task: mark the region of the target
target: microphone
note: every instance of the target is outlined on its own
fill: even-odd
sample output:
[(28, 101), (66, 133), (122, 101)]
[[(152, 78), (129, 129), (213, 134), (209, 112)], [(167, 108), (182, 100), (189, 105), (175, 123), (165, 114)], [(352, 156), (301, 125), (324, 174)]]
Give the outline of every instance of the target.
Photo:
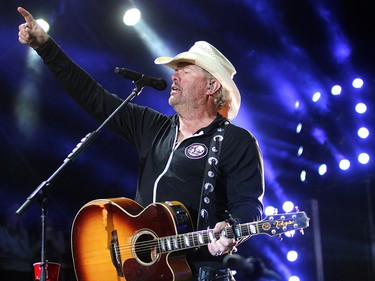
[(157, 90), (164, 91), (167, 87), (167, 83), (164, 79), (160, 78), (157, 78), (139, 73), (135, 71), (124, 68), (116, 67), (114, 72), (125, 78), (129, 79), (133, 81), (137, 81), (142, 78), (144, 82), (144, 86), (150, 86)]

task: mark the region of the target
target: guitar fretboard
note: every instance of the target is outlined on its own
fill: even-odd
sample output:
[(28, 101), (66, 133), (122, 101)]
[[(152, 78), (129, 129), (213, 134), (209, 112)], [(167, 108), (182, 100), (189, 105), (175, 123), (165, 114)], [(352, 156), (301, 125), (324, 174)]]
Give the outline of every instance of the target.
[(216, 239), (218, 239), (222, 236), (229, 238), (237, 238), (235, 239), (261, 234), (266, 234), (270, 236), (279, 235), (286, 232), (304, 228), (308, 226), (309, 219), (304, 212), (294, 212), (296, 213), (278, 214), (268, 216), (262, 221), (253, 222), (242, 224), (238, 224), (234, 227), (230, 226), (225, 227), (220, 233), (213, 233), (212, 229), (169, 236), (156, 239), (152, 245), (155, 246), (158, 253), (163, 253), (180, 250), (204, 246)]
[[(254, 222), (255, 223), (239, 224), (234, 228), (230, 226), (224, 228), (221, 233), (215, 233), (211, 230), (205, 230), (164, 237), (157, 239), (157, 247), (158, 253), (162, 253), (193, 248), (203, 246), (208, 244), (215, 239), (219, 239), (221, 235), (229, 238), (233, 238), (238, 237), (240, 238), (252, 235), (258, 234), (258, 223)], [(234, 235), (234, 231), (236, 231), (238, 235)]]

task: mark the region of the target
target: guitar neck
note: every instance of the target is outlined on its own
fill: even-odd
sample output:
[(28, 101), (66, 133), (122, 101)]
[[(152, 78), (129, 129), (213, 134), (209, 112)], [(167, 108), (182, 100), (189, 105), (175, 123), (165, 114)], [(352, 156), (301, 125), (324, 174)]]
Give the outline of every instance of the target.
[(239, 235), (234, 236), (234, 229), (231, 225), (226, 227), (219, 233), (213, 233), (212, 229), (193, 232), (164, 237), (157, 239), (157, 248), (159, 253), (164, 253), (181, 250), (200, 247), (208, 244), (215, 239), (219, 239), (222, 235), (228, 238), (233, 238), (237, 237), (240, 238), (258, 234), (257, 230), (259, 227), (260, 222), (252, 222), (254, 223), (238, 224), (236, 230), (239, 229)]
[(237, 224), (235, 227), (229, 226), (225, 227), (220, 233), (213, 233), (212, 229), (193, 232), (163, 237), (156, 239), (156, 244), (154, 245), (159, 253), (164, 253), (181, 250), (199, 247), (206, 245), (213, 241), (214, 239), (218, 239), (222, 236), (229, 238), (233, 238), (237, 239), (254, 236), (260, 234), (265, 234), (271, 236), (280, 235), (283, 233), (290, 231), (301, 230), (309, 225), (309, 218), (307, 217), (305, 212), (296, 212), (292, 213), (271, 215), (260, 221), (241, 224)]

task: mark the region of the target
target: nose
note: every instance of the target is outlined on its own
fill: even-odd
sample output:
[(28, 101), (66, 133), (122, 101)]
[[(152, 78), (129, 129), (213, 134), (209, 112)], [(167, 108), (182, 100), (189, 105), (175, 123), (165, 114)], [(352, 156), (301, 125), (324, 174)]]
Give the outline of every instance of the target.
[(174, 82), (175, 81), (179, 81), (180, 79), (180, 77), (177, 70), (171, 75), (172, 82), (173, 81)]

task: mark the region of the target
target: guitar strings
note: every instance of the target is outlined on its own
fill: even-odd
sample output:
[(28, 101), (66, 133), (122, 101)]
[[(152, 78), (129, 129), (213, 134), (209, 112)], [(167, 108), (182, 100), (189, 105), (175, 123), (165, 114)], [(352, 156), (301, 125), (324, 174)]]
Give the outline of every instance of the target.
[[(142, 241), (137, 242), (132, 244), (130, 243), (123, 245), (116, 246), (116, 250), (126, 252), (132, 250), (139, 254), (148, 253), (155, 249), (157, 254), (174, 251), (175, 250), (180, 250), (198, 247), (208, 244), (208, 242), (206, 244), (204, 241), (209, 241), (212, 242), (209, 235), (209, 233), (213, 231), (207, 230), (208, 231), (193, 232), (182, 234), (173, 235), (160, 238), (155, 238), (150, 240)], [(252, 224), (238, 224), (239, 227), (242, 233), (246, 233), (246, 235), (240, 235), (245, 238), (255, 234), (259, 233), (259, 229), (250, 229)], [(264, 228), (264, 233), (269, 234), (271, 228), (268, 221), (261, 221), (255, 223), (259, 226), (257, 227), (267, 224), (267, 227)], [(233, 228), (229, 226), (225, 228), (226, 237), (234, 238)], [(189, 242), (192, 242), (192, 245), (187, 245), (185, 238), (187, 238)], [(217, 233), (213, 235), (217, 238), (221, 235)], [(199, 239), (203, 237), (203, 244)], [(164, 243), (164, 247), (160, 244)], [(287, 232), (282, 230), (281, 232)], [(270, 228), (267, 230), (268, 226)], [(200, 233), (202, 237), (199, 236)]]
[[(128, 253), (133, 250), (135, 253), (140, 255), (154, 251), (157, 251), (154, 253), (159, 254), (176, 250), (188, 249), (205, 245), (205, 241), (210, 240), (208, 235), (209, 231), (200, 232), (203, 239), (203, 244), (201, 241), (199, 235), (193, 232), (189, 233), (175, 235), (152, 239), (151, 240), (141, 241), (134, 243), (127, 243), (123, 245), (119, 245), (115, 247), (115, 250), (121, 254), (123, 252)], [(184, 238), (188, 238), (191, 245), (186, 244)], [(232, 234), (230, 229), (226, 231), (228, 232), (228, 236)], [(219, 234), (214, 234), (215, 238), (219, 238)], [(161, 245), (164, 244), (164, 247)]]
[[(137, 255), (142, 255), (150, 253), (153, 251), (158, 254), (197, 247), (205, 245), (213, 241), (208, 233), (212, 233), (212, 230), (206, 230), (199, 232), (193, 232), (168, 236), (164, 237), (151, 239), (143, 241), (136, 241), (136, 243), (129, 243), (113, 246), (114, 251), (122, 256), (133, 252)], [(258, 227), (251, 229), (251, 224), (239, 224), (238, 227), (240, 228), (241, 234), (244, 233), (247, 235), (240, 235), (245, 238), (258, 233), (260, 228), (262, 228), (263, 224), (267, 224), (267, 227), (270, 227), (270, 222), (266, 221), (255, 222)], [(233, 228), (229, 225), (225, 230), (226, 237), (232, 238), (234, 237)], [(213, 238), (219, 238), (220, 234), (215, 233)], [(265, 227), (262, 232), (267, 234), (266, 227)], [(203, 244), (201, 240), (201, 239), (203, 239)]]
[[(194, 232), (169, 236), (133, 243), (129, 243), (122, 245), (116, 246), (116, 250), (121, 253), (123, 251), (128, 253), (130, 251), (135, 251), (135, 253), (140, 254), (149, 253), (155, 250), (157, 254), (159, 254), (176, 250), (180, 250), (192, 248), (197, 247), (208, 244), (208, 242), (206, 244), (204, 241), (209, 241), (212, 242), (209, 235), (210, 231), (203, 231), (198, 233)], [(225, 232), (227, 237), (234, 237), (232, 227), (226, 227)], [(241, 231), (249, 231), (248, 227), (240, 225)], [(192, 245), (187, 245), (184, 239), (187, 238)], [(219, 238), (220, 234), (214, 234), (215, 238)], [(200, 238), (204, 239), (203, 240), (203, 244), (200, 239)], [(164, 243), (164, 247), (160, 244)], [(198, 235), (201, 234), (201, 237)]]

